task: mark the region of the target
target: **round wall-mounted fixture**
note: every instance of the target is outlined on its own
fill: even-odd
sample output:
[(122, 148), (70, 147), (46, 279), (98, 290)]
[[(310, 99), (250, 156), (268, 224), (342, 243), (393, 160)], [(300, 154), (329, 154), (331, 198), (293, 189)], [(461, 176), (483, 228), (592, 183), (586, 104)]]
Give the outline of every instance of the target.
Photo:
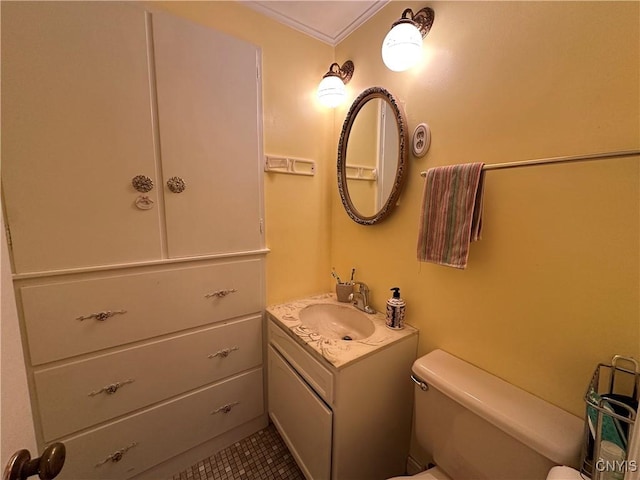
[(393, 23), (392, 27), (383, 41), (382, 48), (382, 57), (385, 64), (390, 70), (399, 72), (404, 71), (414, 66), (420, 59), (422, 52), (422, 47), (423, 39), (427, 34), (431, 28), (434, 20), (434, 10), (426, 6), (415, 14), (411, 9), (404, 10), (401, 19)]
[(429, 126), (425, 123), (420, 123), (415, 127), (412, 137), (412, 152), (415, 157), (420, 158), (424, 156), (429, 149), (431, 141), (431, 134)]
[(334, 108), (341, 104), (346, 97), (346, 90), (345, 85), (351, 80), (354, 70), (354, 65), (352, 61), (348, 60), (341, 66), (337, 63), (331, 64), (329, 70), (324, 76), (318, 87), (317, 93), (317, 97), (322, 104), (330, 108)]

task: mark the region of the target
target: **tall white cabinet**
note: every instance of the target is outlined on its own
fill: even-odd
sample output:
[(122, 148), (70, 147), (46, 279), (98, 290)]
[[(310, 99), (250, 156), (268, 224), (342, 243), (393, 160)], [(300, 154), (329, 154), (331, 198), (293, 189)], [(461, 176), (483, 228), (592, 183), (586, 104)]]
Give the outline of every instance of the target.
[(196, 24), (126, 2), (2, 2), (2, 187), (22, 333), (39, 447), (61, 440), (67, 445), (67, 460), (60, 478), (154, 478), (167, 475), (266, 425), (263, 370), (264, 255), (261, 118), (260, 52), (255, 46)]
[[(261, 111), (259, 73), (259, 51), (255, 46), (212, 30), (161, 13), (150, 14), (138, 7), (118, 2), (10, 2), (2, 6), (2, 47), (3, 185), (7, 202), (7, 218), (12, 238), (15, 270), (20, 273), (116, 264), (260, 249), (263, 243), (261, 231), (261, 175), (259, 165)], [(131, 180), (141, 174), (154, 182), (150, 192), (136, 192)], [(177, 194), (166, 186), (170, 178), (181, 178), (185, 189)], [(141, 195), (153, 202), (147, 211), (135, 205)]]

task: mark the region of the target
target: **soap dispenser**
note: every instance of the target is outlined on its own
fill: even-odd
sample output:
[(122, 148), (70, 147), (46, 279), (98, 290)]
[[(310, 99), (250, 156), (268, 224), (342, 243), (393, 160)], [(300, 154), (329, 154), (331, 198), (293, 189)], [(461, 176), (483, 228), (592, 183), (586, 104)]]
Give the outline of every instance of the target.
[(390, 289), (393, 293), (392, 297), (388, 299), (386, 310), (386, 327), (393, 329), (400, 329), (404, 328), (404, 320), (406, 303), (400, 296), (400, 287), (395, 287)]

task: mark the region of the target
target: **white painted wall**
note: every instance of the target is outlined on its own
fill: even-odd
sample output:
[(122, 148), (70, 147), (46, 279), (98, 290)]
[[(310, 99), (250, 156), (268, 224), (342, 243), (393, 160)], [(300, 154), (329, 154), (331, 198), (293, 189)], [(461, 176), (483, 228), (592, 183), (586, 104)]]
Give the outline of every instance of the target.
[(3, 468), (15, 451), (26, 448), (31, 452), (32, 458), (38, 456), (27, 383), (25, 366), (11, 274), (8, 248), (4, 231), (4, 222), (0, 214), (0, 225), (2, 229), (1, 240), (0, 264), (1, 276), (0, 315), (0, 416), (0, 460)]

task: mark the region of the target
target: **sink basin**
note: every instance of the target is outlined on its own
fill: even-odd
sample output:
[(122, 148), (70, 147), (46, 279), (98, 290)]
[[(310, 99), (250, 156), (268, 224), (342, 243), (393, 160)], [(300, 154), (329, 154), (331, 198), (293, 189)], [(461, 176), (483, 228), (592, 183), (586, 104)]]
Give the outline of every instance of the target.
[(344, 340), (359, 340), (367, 338), (373, 334), (375, 330), (375, 324), (363, 313), (350, 307), (332, 304), (314, 304), (306, 307), (301, 310), (299, 316), (302, 325), (317, 332), (317, 333), (326, 338)]

